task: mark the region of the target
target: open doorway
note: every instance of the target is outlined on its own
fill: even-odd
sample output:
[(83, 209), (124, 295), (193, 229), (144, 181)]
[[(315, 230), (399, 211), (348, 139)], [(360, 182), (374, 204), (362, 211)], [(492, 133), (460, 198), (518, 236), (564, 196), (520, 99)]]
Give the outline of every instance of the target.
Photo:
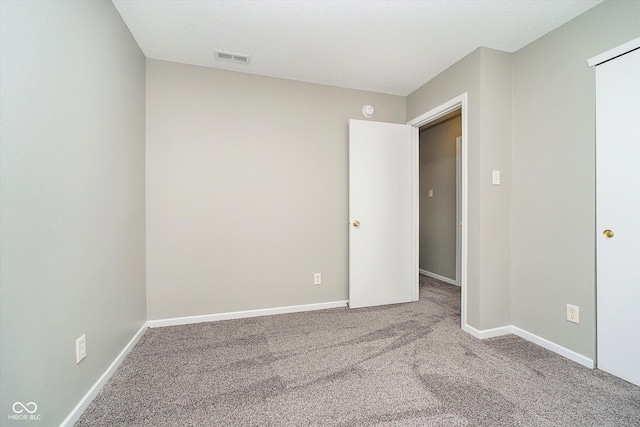
[(460, 196), (461, 135), (462, 131), (461, 110), (457, 109), (441, 118), (420, 127), (419, 138), (419, 270), (420, 274), (460, 287)]
[(413, 128), (412, 177), (413, 182), (412, 189), (412, 211), (413, 237), (412, 248), (413, 262), (416, 280), (414, 290), (415, 296), (414, 300), (418, 300), (419, 286), (418, 282), (419, 262), (419, 187), (419, 139), (420, 129), (454, 112), (460, 112), (461, 132), (461, 137), (459, 145), (459, 177), (458, 181), (459, 189), (459, 214), (458, 229), (459, 235), (457, 239), (459, 254), (458, 279), (460, 287), (460, 306), (461, 328), (467, 331), (467, 252), (468, 242), (467, 229), (468, 207), (468, 192), (467, 147), (468, 143), (467, 120), (467, 93), (464, 93), (420, 115), (407, 123)]

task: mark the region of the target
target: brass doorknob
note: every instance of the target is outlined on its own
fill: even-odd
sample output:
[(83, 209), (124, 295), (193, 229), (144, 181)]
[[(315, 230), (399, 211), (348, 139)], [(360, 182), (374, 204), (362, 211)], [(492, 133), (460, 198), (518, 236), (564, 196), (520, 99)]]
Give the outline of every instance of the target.
[(359, 227), (360, 223), (358, 220), (354, 220), (352, 224), (355, 227)]
[(614, 232), (612, 230), (608, 229), (607, 229), (603, 231), (603, 234), (605, 238), (612, 238), (614, 236)]

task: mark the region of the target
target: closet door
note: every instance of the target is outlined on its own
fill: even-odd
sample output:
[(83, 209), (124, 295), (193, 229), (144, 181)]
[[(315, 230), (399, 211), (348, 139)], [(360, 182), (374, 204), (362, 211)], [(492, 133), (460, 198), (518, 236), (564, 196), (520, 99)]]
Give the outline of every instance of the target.
[(640, 48), (598, 65), (596, 69), (596, 176), (597, 236), (597, 366), (601, 369), (640, 386)]

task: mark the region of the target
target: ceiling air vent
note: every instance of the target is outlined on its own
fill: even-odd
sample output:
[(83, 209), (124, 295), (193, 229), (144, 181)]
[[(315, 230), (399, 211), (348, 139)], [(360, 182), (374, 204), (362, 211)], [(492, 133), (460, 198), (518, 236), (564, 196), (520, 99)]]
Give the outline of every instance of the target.
[(244, 64), (250, 64), (250, 57), (246, 55), (236, 54), (225, 52), (215, 51), (217, 61), (218, 60), (226, 61)]

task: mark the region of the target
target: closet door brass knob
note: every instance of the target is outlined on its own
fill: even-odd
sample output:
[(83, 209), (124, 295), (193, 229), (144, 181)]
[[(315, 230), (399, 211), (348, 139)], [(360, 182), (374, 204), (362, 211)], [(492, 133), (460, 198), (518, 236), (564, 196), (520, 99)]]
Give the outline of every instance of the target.
[(608, 229), (607, 229), (602, 232), (604, 233), (602, 233), (605, 238), (612, 238), (614, 236), (614, 232), (612, 230)]
[(352, 224), (355, 227), (359, 227), (360, 223), (358, 220), (354, 220)]

